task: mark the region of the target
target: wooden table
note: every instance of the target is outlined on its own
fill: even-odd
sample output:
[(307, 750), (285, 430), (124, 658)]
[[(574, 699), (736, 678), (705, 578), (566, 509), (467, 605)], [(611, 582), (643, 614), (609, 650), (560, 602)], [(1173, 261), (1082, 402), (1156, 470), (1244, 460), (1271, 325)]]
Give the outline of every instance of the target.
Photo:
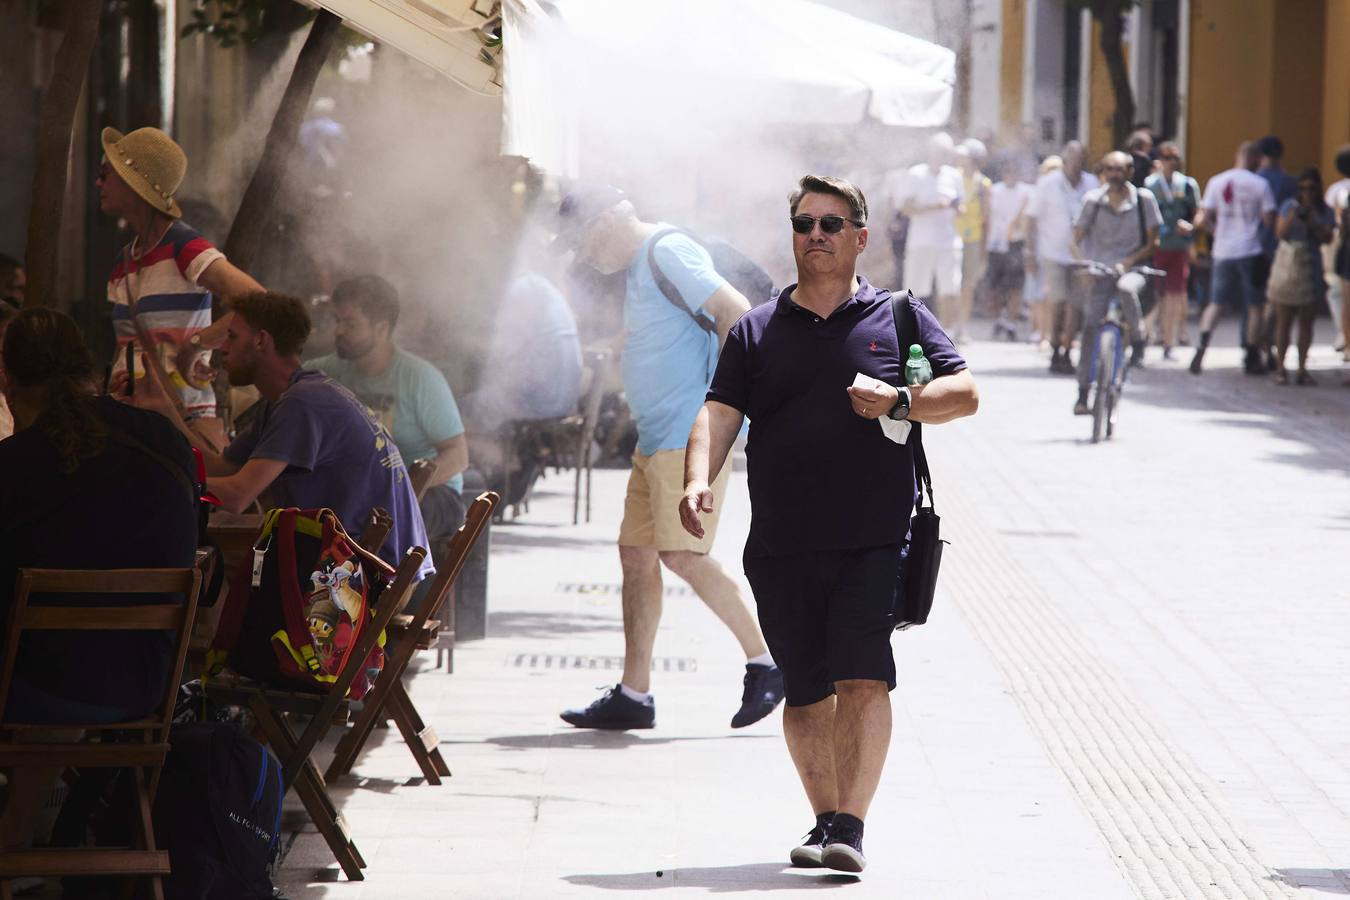
[(220, 557), (217, 564), (224, 566), (225, 576), (220, 595), (216, 598), (203, 597), (199, 605), (190, 645), (191, 653), (204, 653), (210, 646), (214, 638), (229, 587), (241, 567), (251, 566), (253, 545), (263, 520), (263, 515), (256, 513), (238, 514), (216, 509), (209, 517), (206, 533), (219, 549)]

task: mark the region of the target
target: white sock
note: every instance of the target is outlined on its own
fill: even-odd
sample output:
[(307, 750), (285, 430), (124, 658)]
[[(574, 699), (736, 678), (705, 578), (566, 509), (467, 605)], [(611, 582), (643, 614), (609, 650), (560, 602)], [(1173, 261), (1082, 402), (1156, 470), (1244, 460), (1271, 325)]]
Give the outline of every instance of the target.
[(746, 664), (753, 665), (758, 665), (771, 667), (775, 665), (771, 653), (766, 651), (765, 653), (748, 659)]
[(626, 697), (639, 703), (645, 703), (651, 699), (651, 693), (644, 693), (636, 691), (626, 685), (621, 683), (620, 685), (621, 693)]

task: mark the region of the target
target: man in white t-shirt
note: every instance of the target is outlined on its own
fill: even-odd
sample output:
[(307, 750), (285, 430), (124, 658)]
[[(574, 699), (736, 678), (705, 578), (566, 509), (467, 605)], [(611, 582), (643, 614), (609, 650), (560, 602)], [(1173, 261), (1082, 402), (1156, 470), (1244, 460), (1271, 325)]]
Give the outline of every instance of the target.
[(1029, 272), (1039, 276), (1045, 300), (1050, 306), (1051, 331), (1048, 336), (1052, 347), (1051, 373), (1074, 374), (1075, 368), (1070, 359), (1071, 343), (1080, 327), (1085, 295), (1079, 286), (1077, 274), (1071, 266), (1075, 259), (1072, 249), (1073, 226), (1085, 195), (1100, 185), (1095, 175), (1083, 171), (1084, 149), (1081, 143), (1070, 140), (1062, 150), (1063, 168), (1040, 175), (1025, 213), (1035, 224), (1028, 229), (1025, 263)]
[(955, 304), (961, 289), (962, 263), (962, 242), (956, 226), (957, 215), (961, 211), (964, 189), (960, 171), (950, 164), (954, 157), (954, 143), (947, 133), (937, 133), (930, 138), (928, 162), (911, 167), (905, 174), (896, 199), (902, 213), (909, 218), (904, 267), (904, 286), (921, 298), (936, 298), (935, 309), (941, 322), (948, 322), (955, 313)]
[(1024, 253), (1027, 219), (1025, 214), (1034, 193), (1033, 185), (1018, 179), (1020, 174), (1018, 160), (1011, 154), (1006, 154), (998, 163), (1000, 182), (990, 190), (988, 219), (985, 225), (986, 248), (988, 253), (987, 284), (995, 296), (999, 319), (995, 326), (995, 336), (1006, 332), (1011, 338), (1016, 336), (1018, 323), (1022, 316), (1023, 289), (1025, 266)]
[(1260, 349), (1264, 292), (1258, 277), (1264, 259), (1259, 229), (1273, 227), (1276, 207), (1273, 193), (1268, 181), (1255, 173), (1261, 157), (1255, 142), (1244, 142), (1238, 149), (1235, 167), (1211, 178), (1205, 187), (1196, 221), (1196, 228), (1207, 228), (1213, 232), (1212, 252), (1213, 264), (1211, 299), (1201, 318), (1199, 343), (1190, 366), (1191, 374), (1201, 375), (1203, 359), (1222, 306), (1235, 306), (1245, 314), (1245, 368), (1248, 374), (1264, 373)]

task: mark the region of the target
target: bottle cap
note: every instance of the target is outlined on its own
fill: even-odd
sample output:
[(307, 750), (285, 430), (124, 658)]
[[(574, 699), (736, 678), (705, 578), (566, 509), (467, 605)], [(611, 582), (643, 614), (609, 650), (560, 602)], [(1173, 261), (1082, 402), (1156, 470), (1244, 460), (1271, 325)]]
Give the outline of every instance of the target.
[(923, 349), (921, 345), (917, 344), (912, 344), (909, 348), (909, 358), (916, 360), (923, 358)]

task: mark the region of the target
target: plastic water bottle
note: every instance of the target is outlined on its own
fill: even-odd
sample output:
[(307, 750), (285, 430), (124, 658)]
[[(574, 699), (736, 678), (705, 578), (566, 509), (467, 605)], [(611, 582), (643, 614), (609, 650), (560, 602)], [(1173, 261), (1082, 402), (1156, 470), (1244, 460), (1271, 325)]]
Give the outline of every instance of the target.
[(926, 384), (932, 380), (933, 376), (931, 365), (924, 355), (922, 346), (918, 344), (912, 344), (909, 349), (908, 358), (905, 364), (905, 380), (907, 385), (921, 385)]

